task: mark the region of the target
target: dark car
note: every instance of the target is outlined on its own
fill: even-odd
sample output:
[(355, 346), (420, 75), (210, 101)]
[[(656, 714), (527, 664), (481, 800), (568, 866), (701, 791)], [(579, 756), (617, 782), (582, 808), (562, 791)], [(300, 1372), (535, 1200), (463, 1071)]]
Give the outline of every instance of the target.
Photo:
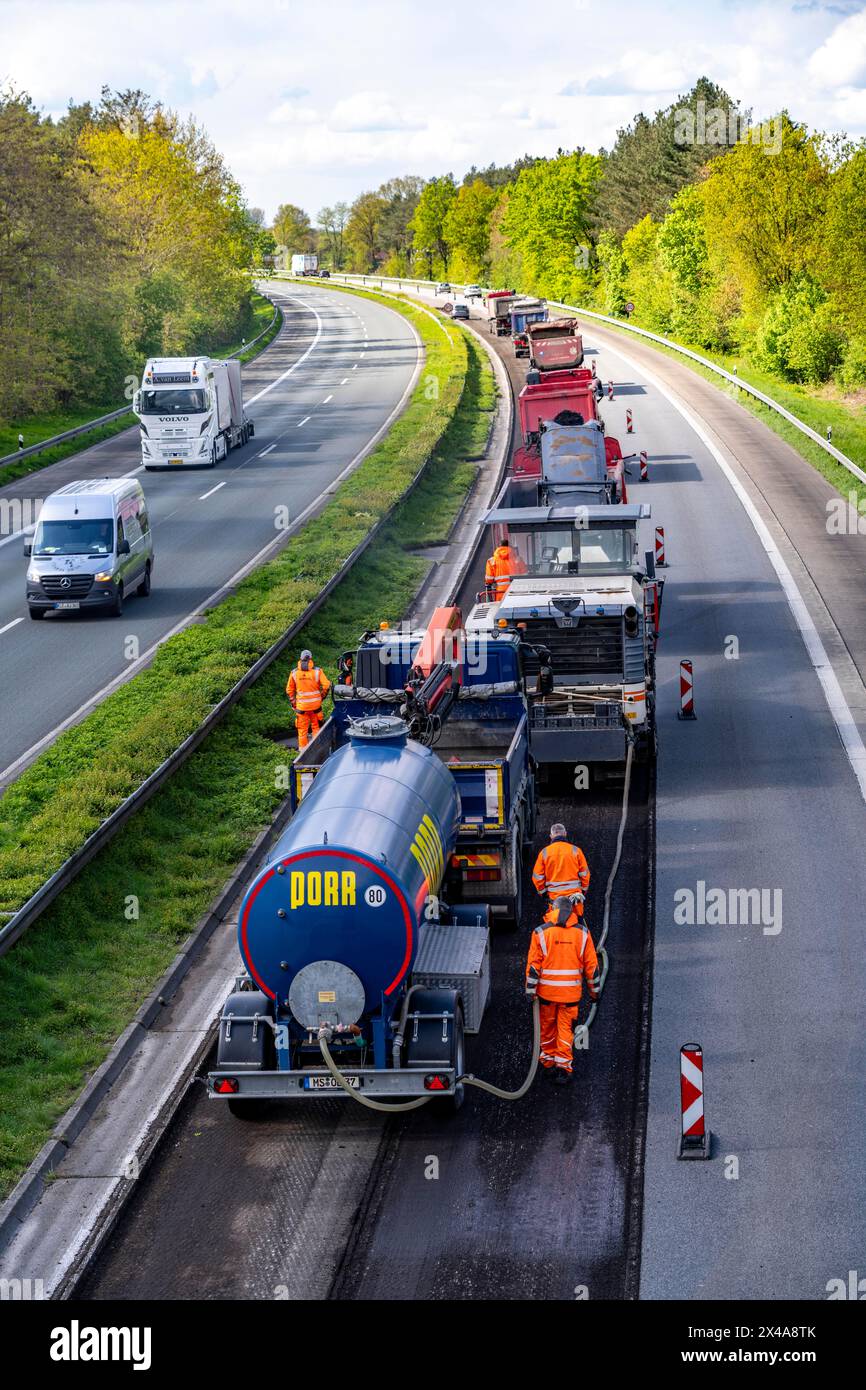
[(465, 304), (458, 303), (453, 307), (452, 317), (455, 319), (464, 319), (468, 320), (470, 317), (469, 307)]
[(319, 278), (330, 278), (330, 271), (326, 269), (319, 271)]

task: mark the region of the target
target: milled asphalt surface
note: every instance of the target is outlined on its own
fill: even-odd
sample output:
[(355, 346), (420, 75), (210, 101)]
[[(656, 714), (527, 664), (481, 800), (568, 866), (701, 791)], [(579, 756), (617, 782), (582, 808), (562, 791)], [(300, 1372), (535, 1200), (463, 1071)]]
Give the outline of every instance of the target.
[[(863, 1008), (866, 965), (862, 945), (864, 804), (797, 626), (765, 548), (712, 453), (657, 385), (661, 381), (703, 418), (760, 507), (774, 506), (773, 533), (797, 576), (859, 718), (864, 650), (859, 582), (866, 568), (866, 539), (825, 535), (827, 485), (775, 435), (686, 368), (633, 341), (594, 326), (585, 330), (603, 378), (617, 381), (616, 399), (602, 407), (610, 430), (627, 447), (649, 450), (651, 482), (630, 484), (631, 500), (652, 502), (654, 522), (665, 526), (668, 561), (659, 661), (660, 705), (651, 1057), (646, 1128), (641, 1113), (640, 1033), (649, 953), (643, 925), (651, 815), (645, 787), (637, 786), (610, 941), (613, 968), (588, 1056), (578, 1058), (578, 1084), (565, 1094), (535, 1091), (517, 1107), (475, 1096), (446, 1128), (426, 1113), (387, 1125), (331, 1101), (240, 1126), (195, 1092), (183, 1108), (84, 1292), (85, 1297), (554, 1298), (635, 1296), (650, 1299), (823, 1299), (828, 1281), (863, 1267), (866, 1179), (860, 1148), (865, 1120)], [(520, 1078), (528, 1024), (517, 981), (530, 910), (519, 933), (496, 940), (493, 1008), (468, 1057), (470, 1069), (512, 1084)], [(709, 888), (781, 891), (781, 931), (770, 935), (760, 920), (735, 925), (674, 923), (675, 896), (703, 881)], [(679, 1047), (686, 1042), (702, 1043), (714, 1158), (709, 1163), (677, 1163)], [(543, 809), (541, 829), (554, 812), (576, 828), (601, 886), (616, 818), (615, 795), (608, 791), (583, 808), (555, 796)], [(695, 661), (696, 723), (677, 722), (679, 658)], [(623, 428), (626, 405), (635, 411), (634, 443)], [(431, 1156), (439, 1159), (439, 1179), (426, 1178)]]
[[(0, 774), (128, 668), (129, 636), (137, 637), (141, 654), (192, 613), (276, 537), (276, 508), (286, 508), (289, 522), (320, 497), (385, 422), (409, 383), (418, 358), (416, 340), (408, 321), (376, 301), (307, 286), (272, 286), (272, 292), (285, 311), (285, 325), (275, 342), (243, 370), (245, 398), (268, 391), (249, 406), (256, 425), (255, 439), (211, 469), (140, 473), (152, 520), (155, 550), (153, 590), (146, 600), (131, 596), (120, 619), (96, 612), (51, 615), (37, 626), (26, 612), (23, 539), (0, 536), (0, 652), (4, 713), (0, 735)], [(40, 500), (73, 479), (127, 474), (141, 465), (137, 427), (71, 458), (0, 489), (0, 500)]]

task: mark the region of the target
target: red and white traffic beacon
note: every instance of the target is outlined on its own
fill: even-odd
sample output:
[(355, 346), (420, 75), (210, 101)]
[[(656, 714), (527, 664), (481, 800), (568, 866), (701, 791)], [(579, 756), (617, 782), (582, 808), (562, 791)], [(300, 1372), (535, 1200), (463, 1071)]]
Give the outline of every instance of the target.
[(711, 1148), (711, 1134), (706, 1127), (704, 1106), (703, 1059), (702, 1047), (698, 1044), (688, 1043), (680, 1048), (680, 1079), (681, 1123), (677, 1159), (709, 1159)]

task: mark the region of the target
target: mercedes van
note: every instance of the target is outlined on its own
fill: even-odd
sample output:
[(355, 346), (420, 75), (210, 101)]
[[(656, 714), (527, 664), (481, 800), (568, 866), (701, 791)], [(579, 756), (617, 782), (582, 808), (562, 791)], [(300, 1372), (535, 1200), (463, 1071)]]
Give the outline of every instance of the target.
[(134, 591), (145, 597), (150, 592), (154, 555), (153, 540), (144, 492), (138, 479), (123, 477), (71, 482), (47, 498), (40, 512), (32, 539), (25, 543), (24, 552), (29, 561), (26, 578), (27, 603), (31, 619), (42, 619), (47, 612), (100, 609), (119, 616), (126, 597)]

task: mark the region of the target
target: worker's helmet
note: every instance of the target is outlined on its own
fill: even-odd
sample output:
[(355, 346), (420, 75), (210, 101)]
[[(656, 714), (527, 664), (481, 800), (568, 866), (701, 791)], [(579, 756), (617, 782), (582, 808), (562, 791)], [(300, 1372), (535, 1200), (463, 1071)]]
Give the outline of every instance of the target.
[(555, 915), (555, 920), (558, 925), (565, 925), (573, 912), (573, 905), (570, 898), (564, 896), (560, 896), (553, 900), (553, 907)]
[(551, 825), (550, 832), (550, 837), (551, 841), (566, 838), (567, 833), (565, 825), (561, 823), (555, 823)]
[(308, 649), (303, 649), (300, 654), (300, 660), (312, 660), (312, 652)]

